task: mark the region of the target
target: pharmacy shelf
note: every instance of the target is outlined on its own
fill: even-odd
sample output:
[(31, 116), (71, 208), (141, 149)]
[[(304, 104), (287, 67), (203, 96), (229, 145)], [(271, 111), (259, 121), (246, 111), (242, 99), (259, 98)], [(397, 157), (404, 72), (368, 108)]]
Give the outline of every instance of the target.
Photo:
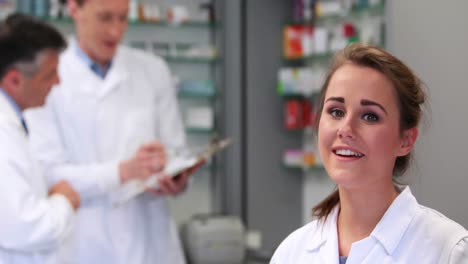
[(373, 5), (368, 7), (356, 8), (352, 9), (351, 11), (347, 13), (328, 15), (321, 16), (317, 17), (314, 21), (302, 21), (291, 23), (287, 23), (287, 25), (309, 25), (311, 24), (320, 25), (333, 22), (334, 23), (341, 21), (346, 21), (352, 19), (358, 19), (367, 16), (383, 16), (385, 12), (385, 6), (382, 2), (382, 4)]
[(314, 98), (320, 95), (320, 91), (314, 92), (312, 94), (308, 94), (296, 92), (285, 92), (280, 88), (278, 87), (277, 89), (278, 93), (283, 99), (288, 100), (295, 99)]
[[(332, 59), (335, 53), (336, 52), (331, 52), (315, 54), (309, 56), (294, 58), (283, 58), (283, 61), (285, 65), (294, 66), (300, 66), (316, 64), (323, 63), (329, 63)], [(382, 47), (384, 47), (383, 43), (380, 43), (376, 45)]]
[(185, 129), (187, 134), (191, 134), (195, 135), (196, 134), (212, 134), (216, 131), (214, 129), (202, 128), (187, 128)]
[(216, 96), (215, 92), (195, 92), (179, 91), (178, 96), (179, 99), (215, 99), (216, 97)]
[(384, 14), (384, 4), (381, 4), (377, 5), (371, 6), (364, 8), (358, 8), (352, 9), (349, 13), (332, 15), (322, 16), (317, 17), (316, 21), (314, 22), (317, 24), (324, 24), (330, 21), (339, 21), (346, 20), (354, 18), (360, 18), (364, 16), (380, 16)]
[(132, 25), (137, 26), (141, 25), (148, 26), (167, 27), (173, 29), (182, 28), (180, 29), (191, 28), (201, 28), (212, 29), (216, 28), (220, 25), (219, 24), (214, 22), (194, 21), (190, 21), (178, 24), (171, 23), (167, 21), (148, 22), (140, 21), (129, 21), (129, 25), (134, 26)]
[[(313, 21), (303, 21), (291, 23), (286, 23), (285, 26), (298, 25), (311, 25), (334, 24), (360, 18), (368, 16), (384, 16), (385, 8), (384, 3), (364, 8), (356, 8), (347, 13), (330, 15), (322, 16), (318, 17)], [(316, 64), (325, 64), (330, 62), (335, 52), (331, 51), (326, 53), (314, 54), (309, 56), (294, 58), (283, 58), (284, 65), (301, 67), (302, 66), (310, 66)], [(375, 43), (379, 46), (384, 46), (384, 43)], [(354, 40), (359, 42), (359, 39)]]
[[(188, 21), (183, 23), (177, 24), (162, 20), (154, 22), (150, 21), (128, 21), (129, 26), (147, 26), (162, 27), (162, 28), (166, 27), (172, 29), (188, 29), (192, 28), (213, 29), (219, 27), (219, 23), (206, 21)], [(71, 18), (57, 18), (45, 17), (44, 20), (51, 23), (64, 24), (71, 24), (73, 23)]]
[(308, 64), (312, 62), (314, 63), (321, 62), (327, 62), (331, 60), (334, 54), (334, 52), (328, 52), (326, 53), (314, 54), (309, 56), (296, 58), (285, 58), (283, 59), (285, 64), (290, 65), (297, 65)]
[(213, 64), (217, 63), (221, 60), (220, 59), (216, 57), (213, 58), (209, 57), (191, 57), (179, 56), (166, 55), (162, 56), (167, 62), (172, 63), (181, 63), (200, 64)]

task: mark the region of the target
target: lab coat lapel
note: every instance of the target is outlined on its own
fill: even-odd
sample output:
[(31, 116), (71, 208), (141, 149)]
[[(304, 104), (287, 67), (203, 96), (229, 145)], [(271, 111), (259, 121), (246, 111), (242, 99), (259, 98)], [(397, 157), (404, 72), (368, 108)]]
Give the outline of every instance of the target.
[(26, 136), (26, 133), (23, 128), (21, 122), (18, 117), (13, 108), (4, 95), (0, 93), (0, 112), (1, 118), (5, 118), (6, 119), (13, 124), (14, 124), (14, 126), (23, 131)]
[(409, 187), (397, 187), (402, 191), (387, 210), (382, 218), (376, 226), (371, 235), (367, 238), (354, 244), (351, 251), (352, 258), (350, 264), (356, 263), (363, 264), (371, 264), (375, 262), (375, 260), (382, 260), (386, 259), (386, 263), (390, 263), (391, 257), (405, 234), (417, 213), (419, 206), (416, 200), (412, 195)]
[(118, 52), (112, 63), (111, 67), (104, 80), (104, 84), (98, 92), (98, 99), (102, 99), (118, 87), (123, 81), (127, 79), (128, 75), (128, 71), (125, 66), (125, 62), (123, 62), (121, 57)]
[(383, 260), (386, 254), (382, 255), (383, 252), (381, 246), (376, 240), (376, 239), (371, 236), (364, 239), (353, 243), (351, 247), (350, 253), (348, 257), (347, 264), (372, 264), (376, 259)]
[(22, 176), (34, 187), (34, 191), (41, 196), (47, 196), (47, 188), (44, 181), (42, 177), (34, 177), (39, 174), (43, 175), (42, 174), (42, 170), (37, 162), (31, 159), (29, 150), (27, 133), (24, 129), (18, 116), (14, 110), (10, 103), (4, 95), (0, 92), (0, 119), (3, 119), (18, 130), (19, 135), (24, 135), (24, 137), (19, 140), (14, 138), (2, 139), (3, 140), (14, 140), (16, 146), (24, 155), (21, 161), (22, 170), (25, 172)]
[(387, 262), (391, 261), (391, 257), (399, 244), (416, 214), (419, 205), (408, 187), (403, 188), (397, 186), (401, 192), (393, 202), (372, 232), (370, 236), (360, 241), (353, 243), (347, 263), (348, 264), (370, 264), (375, 263), (375, 260), (386, 260)]
[(339, 264), (338, 242), (337, 231), (337, 218), (339, 210), (339, 206), (336, 206), (328, 217), (324, 224), (323, 229), (319, 233), (322, 238), (317, 241), (323, 241), (321, 246), (318, 247), (318, 254), (321, 260), (320, 264), (321, 263), (326, 264)]
[(61, 71), (60, 76), (68, 76), (73, 80), (81, 84), (71, 86), (79, 88), (75, 93), (87, 96), (96, 96), (100, 100), (118, 87), (120, 83), (127, 79), (128, 73), (123, 60), (122, 56), (117, 53), (105, 78), (103, 80), (91, 70), (77, 55), (73, 47), (69, 47), (62, 56), (64, 56), (60, 63), (70, 67), (60, 67)]
[(62, 79), (62, 82), (66, 83), (67, 82), (79, 82), (81, 85), (71, 85), (70, 87), (74, 88), (72, 92), (76, 95), (80, 96), (83, 95), (86, 97), (96, 95), (102, 84), (103, 80), (98, 76), (77, 56), (73, 47), (68, 47), (65, 53), (64, 51), (63, 57), (60, 61), (59, 74)]

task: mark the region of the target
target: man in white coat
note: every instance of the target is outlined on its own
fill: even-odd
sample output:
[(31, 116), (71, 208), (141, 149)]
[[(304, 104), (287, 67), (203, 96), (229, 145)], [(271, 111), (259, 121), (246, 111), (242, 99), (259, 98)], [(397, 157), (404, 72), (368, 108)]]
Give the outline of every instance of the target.
[(79, 205), (79, 196), (67, 182), (63, 181), (58, 182), (48, 190), (45, 179), (31, 157), (28, 146), (27, 126), (24, 121), (22, 112), (26, 109), (43, 105), (46, 97), (53, 85), (58, 83), (57, 65), (60, 51), (67, 45), (59, 32), (42, 22), (26, 16), (16, 14), (10, 16), (0, 24), (0, 147), (0, 173), (2, 177), (0, 188), (0, 264), (38, 263), (56, 263), (56, 250), (62, 243), (71, 230), (74, 214)]
[(32, 145), (38, 158), (53, 182), (63, 179), (69, 180), (82, 197), (82, 204), (77, 214), (77, 227), (74, 232), (68, 258), (70, 263), (181, 264), (185, 261), (175, 225), (170, 215), (166, 202), (166, 195), (176, 195), (185, 189), (190, 173), (184, 173), (175, 179), (168, 176), (159, 178), (159, 189), (144, 193), (119, 206), (113, 204), (122, 185), (135, 179), (144, 179), (155, 173), (160, 172), (166, 161), (165, 151), (184, 147), (186, 139), (179, 113), (174, 89), (168, 67), (161, 58), (119, 44), (127, 26), (128, 0), (70, 0), (68, 4), (69, 12), (75, 23), (76, 38), (71, 40), (69, 48), (61, 55), (59, 66), (60, 85), (53, 88), (44, 108), (30, 113), (27, 119), (30, 125)]

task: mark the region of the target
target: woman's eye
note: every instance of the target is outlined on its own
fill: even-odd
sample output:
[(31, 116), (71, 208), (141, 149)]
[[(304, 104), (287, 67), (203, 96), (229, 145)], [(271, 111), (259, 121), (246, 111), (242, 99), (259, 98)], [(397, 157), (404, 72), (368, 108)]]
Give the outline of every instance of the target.
[(330, 108), (329, 113), (332, 117), (339, 118), (344, 116), (344, 112), (342, 110), (336, 109), (331, 109)]
[(368, 113), (364, 114), (362, 118), (364, 118), (362, 119), (368, 122), (375, 122), (379, 121), (379, 117), (375, 114), (371, 113)]

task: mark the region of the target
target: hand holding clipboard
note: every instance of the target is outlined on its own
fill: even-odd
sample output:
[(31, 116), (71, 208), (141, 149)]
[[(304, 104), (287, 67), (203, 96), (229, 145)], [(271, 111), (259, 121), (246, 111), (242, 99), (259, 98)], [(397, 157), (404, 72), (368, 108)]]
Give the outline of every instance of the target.
[[(162, 174), (172, 176), (170, 177), (175, 177), (181, 174), (186, 171), (194, 168), (205, 162), (211, 158), (214, 154), (223, 149), (232, 143), (232, 139), (228, 138), (227, 139), (219, 140), (212, 143), (207, 146), (198, 154), (194, 156), (187, 157), (183, 156), (177, 156), (170, 159), (163, 170)], [(122, 193), (118, 196), (121, 197), (116, 201), (114, 201), (114, 205), (117, 206), (144, 192), (147, 188), (154, 189), (158, 189), (158, 177), (160, 174), (156, 174), (143, 181), (134, 182), (129, 188), (124, 188)]]

